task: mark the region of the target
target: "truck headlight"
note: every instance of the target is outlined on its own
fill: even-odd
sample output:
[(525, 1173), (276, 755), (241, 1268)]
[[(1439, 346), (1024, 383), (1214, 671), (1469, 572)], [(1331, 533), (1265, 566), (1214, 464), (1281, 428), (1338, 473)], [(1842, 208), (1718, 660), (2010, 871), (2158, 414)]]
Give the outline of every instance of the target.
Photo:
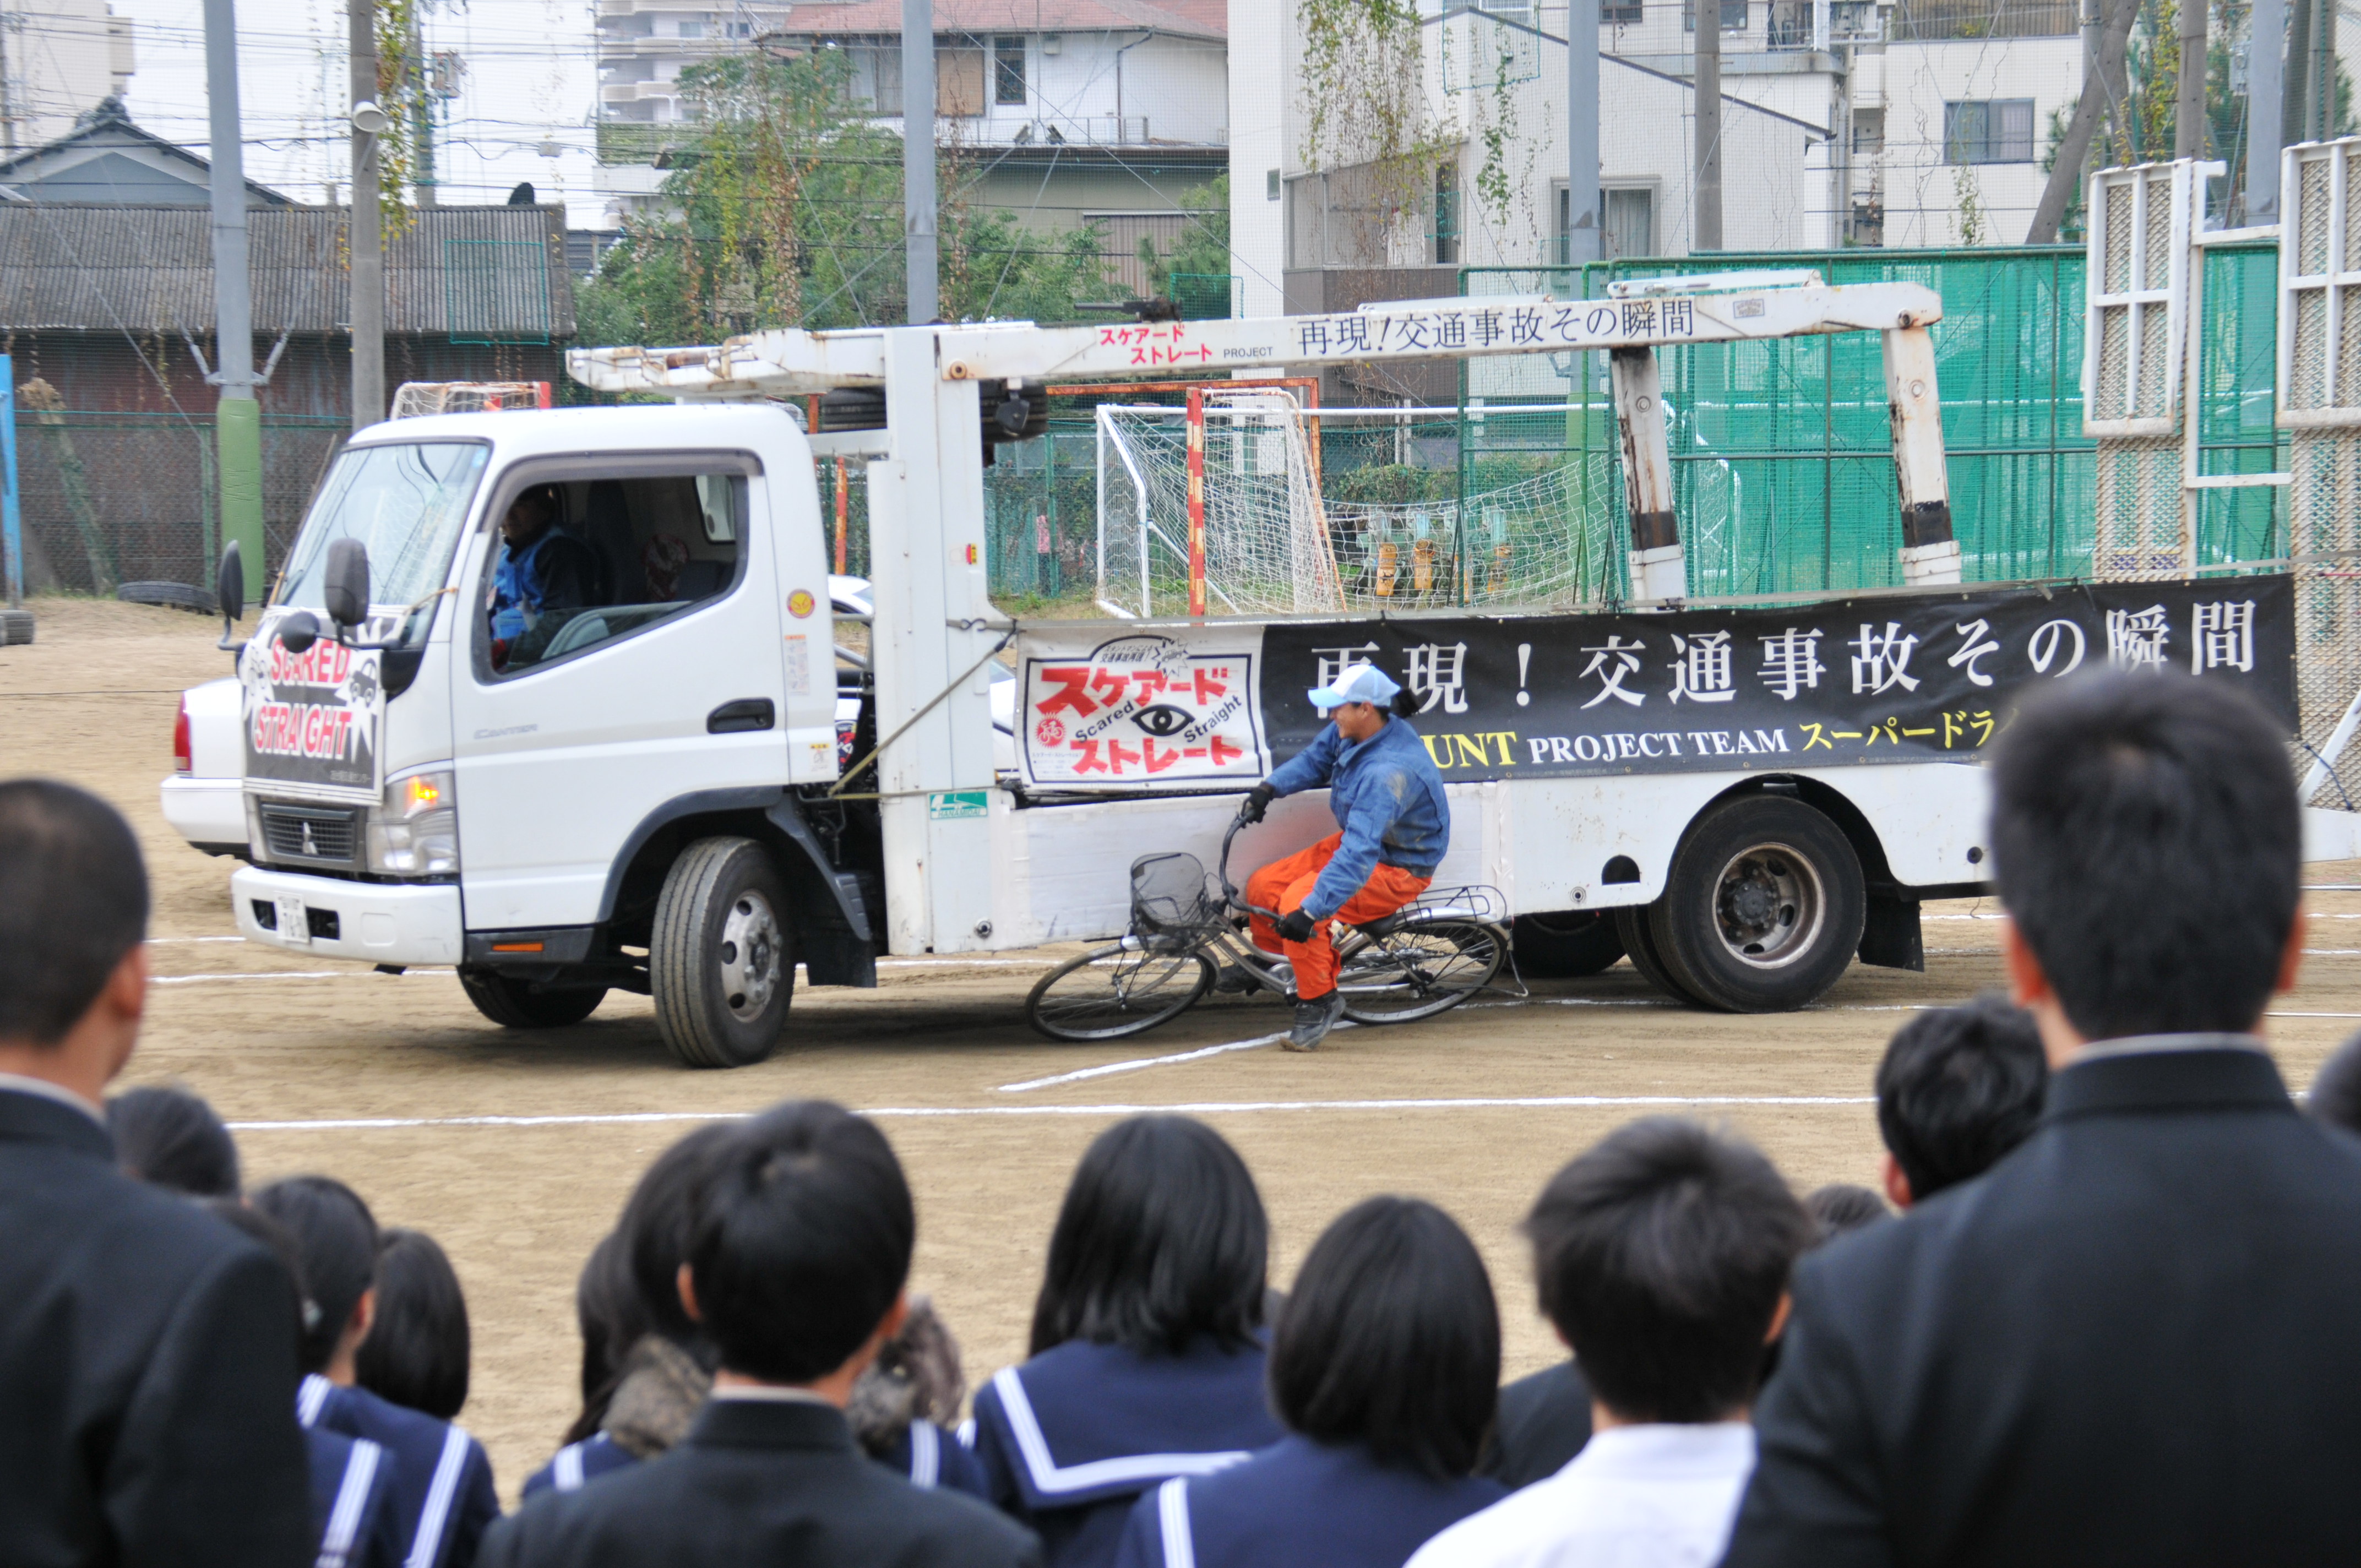
[(374, 873), (412, 877), (457, 874), (460, 868), (455, 774), (448, 767), (416, 770), (388, 782), (381, 804), (369, 812), (367, 830), (368, 868)]

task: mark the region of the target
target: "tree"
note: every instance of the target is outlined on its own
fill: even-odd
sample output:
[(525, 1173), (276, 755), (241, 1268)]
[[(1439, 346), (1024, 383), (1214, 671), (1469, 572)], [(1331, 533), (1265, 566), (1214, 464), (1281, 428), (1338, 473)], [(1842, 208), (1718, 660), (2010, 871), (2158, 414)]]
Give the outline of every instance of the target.
[[(632, 222), (577, 300), (578, 332), (584, 344), (706, 342), (769, 327), (831, 328), (900, 322), (906, 299), (900, 144), (851, 93), (851, 61), (843, 49), (825, 48), (785, 60), (758, 51), (706, 61), (681, 72), (685, 97), (694, 112), (661, 190), (667, 212)], [(1074, 301), (1104, 291), (1104, 269), (1095, 228), (1049, 236), (1027, 229), (1010, 214), (965, 203), (958, 158), (947, 158), (939, 258), (947, 319), (1023, 316), (1047, 321), (1072, 320)]]
[(1226, 277), (1231, 273), (1229, 174), (1225, 171), (1213, 180), (1183, 194), (1180, 206), (1191, 218), (1170, 252), (1159, 251), (1152, 236), (1143, 236), (1138, 245), (1138, 256), (1148, 274), (1152, 293), (1159, 297), (1171, 297), (1173, 275)]

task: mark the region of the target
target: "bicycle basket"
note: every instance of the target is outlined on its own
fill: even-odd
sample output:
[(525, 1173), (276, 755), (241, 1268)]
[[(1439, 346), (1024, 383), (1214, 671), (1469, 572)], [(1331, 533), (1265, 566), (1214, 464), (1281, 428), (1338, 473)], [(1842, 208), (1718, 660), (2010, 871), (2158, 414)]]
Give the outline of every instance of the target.
[(1178, 943), (1192, 938), (1218, 919), (1218, 905), (1208, 894), (1204, 871), (1198, 858), (1186, 853), (1174, 852), (1141, 857), (1131, 867), (1131, 913), (1133, 935), (1151, 943)]

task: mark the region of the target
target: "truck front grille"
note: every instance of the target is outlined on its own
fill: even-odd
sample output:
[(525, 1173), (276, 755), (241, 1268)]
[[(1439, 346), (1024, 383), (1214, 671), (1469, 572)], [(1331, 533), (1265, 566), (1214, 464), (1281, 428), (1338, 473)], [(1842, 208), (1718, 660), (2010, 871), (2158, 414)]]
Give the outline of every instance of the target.
[(359, 814), (357, 810), (266, 803), (257, 806), (266, 847), (271, 861), (350, 867), (356, 863), (359, 843)]

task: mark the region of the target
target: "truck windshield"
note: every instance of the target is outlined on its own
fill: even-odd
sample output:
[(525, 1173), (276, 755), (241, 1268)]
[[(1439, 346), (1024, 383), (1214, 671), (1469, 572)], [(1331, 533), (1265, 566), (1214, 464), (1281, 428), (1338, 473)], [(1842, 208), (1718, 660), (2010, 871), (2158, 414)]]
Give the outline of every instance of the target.
[(480, 443), (436, 442), (349, 448), (335, 459), (301, 530), (282, 577), (279, 604), (317, 609), (324, 607), (324, 574), (327, 545), (341, 538), (357, 539), (368, 551), (373, 604), (413, 609), (392, 635), (397, 646), (421, 644), (432, 624), (435, 591), (444, 587), (452, 555), (489, 452)]

